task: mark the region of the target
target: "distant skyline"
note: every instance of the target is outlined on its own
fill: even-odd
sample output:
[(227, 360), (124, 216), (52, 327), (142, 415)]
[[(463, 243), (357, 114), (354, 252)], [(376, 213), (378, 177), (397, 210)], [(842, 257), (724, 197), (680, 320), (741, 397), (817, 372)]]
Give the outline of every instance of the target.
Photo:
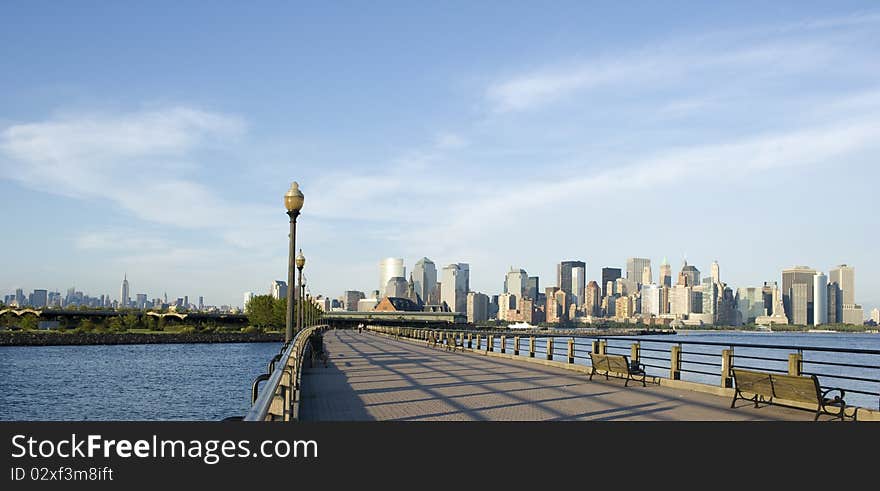
[(706, 275), (717, 258), (723, 280), (737, 288), (781, 280), (781, 269), (803, 264), (825, 273), (842, 262), (856, 267), (856, 300), (867, 312), (880, 305), (880, 262), (876, 256), (880, 134), (880, 9), (875, 2), (739, 2), (729, 5), (633, 2), (622, 6), (501, 2), (418, 4), (381, 2), (373, 6), (289, 4), (206, 5), (157, 2), (142, 5), (8, 2), (0, 6), (0, 204), (5, 213), (0, 291), (68, 288), (115, 295), (126, 271), (134, 293), (204, 296), (216, 305), (241, 305), (243, 291), (267, 292), (272, 281), (287, 278), (287, 220), (281, 198), (294, 179), (306, 195), (296, 239), (307, 258), (305, 272), (312, 292), (336, 298), (346, 290), (374, 291), (381, 258), (403, 257), (408, 273), (422, 256), (434, 261), (438, 270), (451, 263), (470, 263), (470, 289), (495, 294), (511, 265), (554, 285), (559, 261), (585, 260), (588, 280), (600, 281), (601, 267), (625, 267), (628, 256), (650, 258), (654, 274), (665, 255), (676, 273), (684, 256)]

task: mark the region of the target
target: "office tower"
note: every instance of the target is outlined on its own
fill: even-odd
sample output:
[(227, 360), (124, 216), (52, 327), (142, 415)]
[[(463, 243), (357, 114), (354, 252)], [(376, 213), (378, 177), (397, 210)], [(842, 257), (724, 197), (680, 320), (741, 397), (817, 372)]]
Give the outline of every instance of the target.
[(528, 275), (524, 269), (515, 269), (511, 267), (510, 271), (505, 276), (504, 292), (517, 296), (517, 298), (521, 298), (526, 295), (526, 293), (528, 286)]
[[(737, 318), (736, 300), (732, 288), (724, 285), (719, 291), (718, 305), (716, 311), (716, 317), (715, 324), (725, 326), (736, 326), (740, 324)], [(718, 284), (712, 284), (718, 287)]]
[(499, 295), (493, 295), (489, 297), (488, 315), (490, 319), (499, 319)]
[(843, 318), (842, 311), (842, 301), (840, 288), (837, 283), (827, 283), (827, 323), (832, 324), (841, 323)]
[(720, 266), (716, 259), (711, 266), (711, 277), (713, 283), (720, 284)]
[(136, 294), (135, 307), (138, 309), (145, 309), (147, 305), (147, 295), (145, 294)]
[(669, 298), (671, 287), (664, 284), (660, 287), (659, 296), (659, 310), (661, 315), (670, 313)]
[(837, 283), (841, 291), (841, 300), (843, 305), (855, 304), (855, 290), (854, 267), (843, 264), (829, 270), (829, 282)]
[(742, 323), (749, 324), (754, 323), (758, 317), (764, 315), (765, 311), (765, 304), (763, 288), (750, 287), (738, 288), (735, 299), (737, 309), (739, 313), (739, 317)]
[(187, 309), (189, 308), (189, 306), (188, 295), (185, 295), (184, 298), (183, 303), (183, 307)]
[(614, 282), (613, 293), (622, 296), (632, 293), (632, 291), (627, 280), (624, 278), (617, 278)]
[(641, 312), (646, 318), (651, 316), (658, 317), (661, 313), (660, 305), (661, 299), (661, 293), (662, 287), (653, 283), (648, 284), (643, 284), (641, 292)]
[(203, 296), (199, 296), (198, 299), (198, 308), (199, 310), (203, 310), (204, 308), (204, 300)]
[(880, 325), (880, 309), (876, 308), (875, 308), (871, 310), (871, 320), (876, 324)]
[[(457, 263), (459, 270), (463, 276), (462, 285), (461, 287), (463, 292), (463, 297), (466, 297), (466, 293), (470, 291), (469, 280), (469, 263)], [(466, 298), (462, 301), (466, 303)]]
[[(270, 287), (270, 294), (275, 300), (283, 299), (287, 299), (288, 290), (287, 292), (288, 287), (287, 282), (279, 280), (275, 280)], [(294, 297), (299, 298), (298, 292), (294, 291)], [(167, 293), (166, 295), (166, 304), (167, 302)]]
[(468, 292), (467, 297), (467, 304), (466, 308), (467, 314), (467, 319), (469, 323), (482, 322), (488, 320), (488, 309), (489, 299), (487, 295), (475, 292)]
[[(813, 310), (812, 306), (813, 298), (813, 277), (816, 275), (816, 271), (806, 266), (796, 266), (782, 271), (782, 299), (785, 312), (790, 324), (807, 325), (812, 323), (812, 318)], [(795, 284), (801, 284), (806, 285), (806, 296), (805, 305), (798, 304), (797, 319), (804, 322), (798, 322), (795, 318), (795, 314), (792, 308), (792, 290)], [(801, 306), (805, 311), (801, 312)]]
[(436, 289), (437, 277), (437, 272), (435, 264), (426, 257), (417, 261), (413, 269), (412, 277), (416, 294), (421, 298), (422, 302), (428, 304), (432, 295)]
[(366, 295), (360, 291), (353, 291), (349, 290), (344, 292), (344, 304), (346, 311), (358, 311), (358, 304), (359, 300), (364, 299)]
[(678, 283), (680, 285), (692, 287), (700, 285), (700, 272), (694, 265), (688, 265), (686, 259), (683, 262), (682, 268), (679, 274)]
[(248, 303), (252, 300), (254, 296), (254, 292), (250, 291), (248, 291), (243, 293), (243, 302), (242, 309), (247, 310)]
[(722, 293), (720, 284), (712, 282), (702, 285), (701, 313), (711, 315), (712, 323), (716, 323), (718, 319), (718, 301), (719, 297)]
[(33, 291), (32, 298), (30, 303), (32, 307), (37, 308), (42, 308), (47, 306), (48, 302), (48, 297), (47, 290), (43, 289), (35, 289)]
[(660, 272), (659, 285), (661, 286), (672, 287), (672, 274), (671, 265), (669, 265), (665, 256), (660, 267)]
[(778, 291), (778, 287), (776, 282), (764, 282), (762, 289), (762, 296), (764, 303), (765, 315), (770, 317), (773, 313), (774, 298), (774, 294)]
[(626, 272), (626, 278), (632, 284), (641, 282), (645, 267), (650, 268), (650, 259), (646, 258), (640, 258), (632, 257), (627, 259)]
[(621, 268), (614, 268), (606, 267), (601, 269), (601, 275), (602, 281), (600, 285), (603, 289), (602, 295), (603, 297), (611, 295), (615, 292), (609, 291), (607, 286), (610, 281), (612, 284), (619, 278), (621, 278)]
[(600, 300), (601, 290), (596, 281), (590, 281), (585, 288), (584, 299), (584, 307), (587, 316), (597, 316), (601, 315), (601, 304)]
[(449, 264), (443, 268), (441, 282), (441, 303), (446, 303), (447, 307), (453, 312), (466, 313), (466, 297), (468, 290), (468, 271), (461, 268), (461, 264)]
[(652, 277), (652, 272), (650, 266), (645, 266), (642, 273), (641, 282), (644, 285), (650, 284), (653, 282)]
[(615, 316), (617, 319), (624, 320), (628, 319), (634, 315), (633, 303), (631, 296), (621, 296), (615, 300)]
[(812, 291), (812, 284), (802, 283), (792, 283), (789, 295), (791, 323), (797, 325), (807, 325), (810, 321), (811, 315), (808, 315), (808, 311), (812, 305), (810, 298)]
[(680, 284), (678, 284), (671, 288), (669, 294), (670, 314), (672, 314), (679, 318), (687, 316), (691, 311), (692, 292), (691, 287)]
[(703, 286), (696, 286), (691, 289), (691, 313), (696, 314), (703, 314)]
[(863, 309), (860, 305), (852, 304), (844, 304), (843, 311), (843, 323), (851, 325), (864, 325), (864, 313)]
[(127, 280), (127, 274), (125, 274), (121, 287), (119, 305), (120, 303), (120, 307), (128, 307), (129, 303), (130, 303), (129, 284)]
[(518, 306), (517, 302), (518, 298), (515, 294), (509, 293), (503, 293), (498, 296), (498, 320), (515, 321), (516, 311)]
[(395, 276), (389, 279), (383, 291), (384, 296), (395, 298), (407, 298), (408, 283), (403, 277)]
[(357, 302), (357, 311), (362, 312), (367, 311), (371, 311), (375, 308), (378, 303), (378, 298), (374, 296), (373, 298), (368, 298), (362, 299)]
[(813, 325), (820, 325), (828, 323), (828, 281), (827, 276), (821, 273), (817, 273), (814, 277), (813, 288)]
[(582, 305), (582, 300), (576, 300), (576, 296), (581, 296), (585, 286), (586, 270), (586, 264), (582, 261), (563, 261), (557, 265), (557, 287), (568, 294), (568, 297), (579, 305)]
[(527, 286), (526, 297), (536, 300), (538, 298), (539, 288), (539, 276), (529, 276), (527, 282)]
[(16, 305), (20, 307), (25, 305), (26, 301), (26, 299), (22, 289), (18, 288), (15, 292), (15, 299)]
[(406, 278), (404, 260), (401, 258), (386, 258), (379, 262), (380, 271), (379, 288), (380, 295), (385, 291), (389, 281), (391, 278), (395, 277)]

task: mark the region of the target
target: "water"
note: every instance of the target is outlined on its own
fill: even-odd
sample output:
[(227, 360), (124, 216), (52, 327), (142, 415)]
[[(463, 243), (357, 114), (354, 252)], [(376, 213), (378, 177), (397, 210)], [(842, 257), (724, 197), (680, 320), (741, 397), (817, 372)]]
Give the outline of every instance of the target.
[(27, 347), (0, 347), (0, 420), (218, 420), (232, 416), (243, 416), (250, 406), (250, 392), (253, 379), (266, 370), (267, 363), (281, 348), (281, 343), (212, 343), (208, 344), (167, 344)]
[[(646, 372), (652, 376), (669, 377), (670, 347), (677, 342), (682, 342), (682, 380), (719, 386), (721, 382), (721, 351), (728, 346), (691, 345), (687, 342), (704, 342), (732, 344), (756, 344), (772, 346), (815, 347), (846, 349), (880, 350), (880, 335), (860, 333), (822, 333), (711, 331), (682, 331), (674, 335), (630, 336), (639, 340), (641, 349), (641, 362), (647, 365)], [(803, 371), (815, 373), (824, 387), (839, 387), (846, 390), (846, 399), (849, 404), (874, 409), (880, 408), (880, 363), (880, 355), (845, 353), (832, 353), (803, 349)], [(750, 348), (739, 347), (734, 350), (735, 357), (734, 366), (787, 373), (789, 353), (797, 353), (796, 349)], [(592, 338), (575, 338), (575, 363), (588, 366)], [(630, 355), (633, 341), (606, 337), (608, 353)], [(554, 337), (554, 359), (566, 360), (568, 337)], [(536, 338), (536, 356), (544, 358), (546, 354), (546, 341), (542, 338)], [(869, 366), (877, 368), (844, 367), (816, 364), (811, 362), (827, 362)], [(520, 337), (520, 354), (528, 356), (528, 336)], [(849, 380), (835, 377), (836, 375), (866, 378), (874, 381)], [(508, 353), (513, 351), (513, 337), (508, 335), (506, 342)], [(494, 336), (495, 349), (500, 350), (500, 336)], [(745, 357), (770, 358), (778, 361), (751, 359)], [(875, 394), (862, 394), (855, 391), (870, 392)], [(483, 345), (487, 342), (484, 336)]]

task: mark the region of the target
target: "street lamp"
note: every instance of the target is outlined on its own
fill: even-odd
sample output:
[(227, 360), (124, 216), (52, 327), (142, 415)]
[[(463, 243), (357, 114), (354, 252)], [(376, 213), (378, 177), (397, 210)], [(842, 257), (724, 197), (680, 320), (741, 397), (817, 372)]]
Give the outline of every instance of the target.
[(294, 276), (294, 261), (296, 229), (296, 220), (299, 215), (304, 202), (304, 195), (299, 189), (298, 182), (293, 182), (284, 197), (284, 202), (287, 213), (290, 218), (289, 251), (287, 303), (285, 341), (288, 342), (292, 340), (293, 336), (293, 314), (294, 292), (293, 288)]
[(299, 272), (298, 279), (299, 299), (297, 321), (297, 334), (302, 328), (302, 324), (304, 319), (302, 309), (303, 311), (303, 291), (304, 289), (302, 279), (302, 270), (305, 264), (305, 257), (300, 249), (300, 253), (296, 256), (295, 261), (296, 266)]

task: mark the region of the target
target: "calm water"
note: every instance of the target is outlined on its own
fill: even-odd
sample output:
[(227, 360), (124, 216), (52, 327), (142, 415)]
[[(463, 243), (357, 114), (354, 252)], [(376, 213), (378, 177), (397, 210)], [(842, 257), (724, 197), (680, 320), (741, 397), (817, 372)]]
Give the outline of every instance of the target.
[(100, 346), (0, 347), (0, 420), (218, 420), (231, 416), (242, 416), (250, 406), (250, 390), (253, 379), (265, 371), (267, 363), (280, 349), (281, 343), (218, 343), (213, 344), (110, 345)]

